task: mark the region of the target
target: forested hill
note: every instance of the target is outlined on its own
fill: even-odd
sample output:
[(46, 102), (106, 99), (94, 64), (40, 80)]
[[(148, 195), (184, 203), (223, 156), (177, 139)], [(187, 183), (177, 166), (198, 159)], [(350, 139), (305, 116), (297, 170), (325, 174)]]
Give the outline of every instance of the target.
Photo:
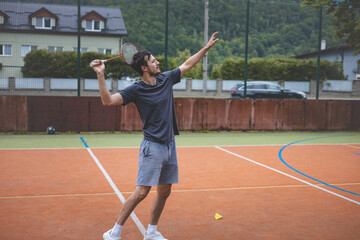
[[(249, 57), (264, 57), (268, 58), (275, 57), (288, 57), (317, 50), (318, 34), (319, 12), (308, 7), (300, 7), (302, 0), (251, 0), (250, 9)], [(81, 0), (81, 5), (90, 5), (112, 7), (119, 7), (124, 17), (128, 35), (125, 39), (126, 42), (133, 42), (142, 49), (150, 49), (154, 55), (164, 54), (165, 28), (165, 0)], [(220, 40), (215, 49), (210, 52), (210, 59), (213, 64), (220, 63), (226, 57), (244, 57), (246, 18), (246, 0), (209, 0), (209, 35), (213, 32), (218, 31)], [(187, 49), (193, 54), (203, 46), (204, 16), (204, 0), (169, 0), (169, 56), (175, 56)], [(334, 38), (335, 29), (331, 24), (332, 18), (326, 15), (326, 8), (323, 12), (322, 39), (326, 40), (328, 48), (341, 44), (342, 40)], [(65, 4), (77, 4), (75, 0), (22, 0), (20, 1)]]

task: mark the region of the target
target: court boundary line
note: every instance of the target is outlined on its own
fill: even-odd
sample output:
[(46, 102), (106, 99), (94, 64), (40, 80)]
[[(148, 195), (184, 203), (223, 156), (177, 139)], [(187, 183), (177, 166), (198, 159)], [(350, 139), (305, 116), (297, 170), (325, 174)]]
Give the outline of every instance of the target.
[[(258, 145), (216, 145), (196, 146), (176, 146), (176, 148), (212, 148), (217, 146), (226, 147), (253, 147), (260, 146), (258, 147), (265, 146), (263, 147), (270, 146), (268, 147), (275, 146), (284, 146), (288, 144), (268, 144), (260, 145), (262, 144)], [(80, 150), (85, 148), (79, 147), (75, 147), (73, 148), (0, 148), (0, 151), (5, 150), (56, 150)], [(360, 143), (320, 143), (316, 144), (297, 144), (293, 146), (318, 146), (316, 145), (323, 146), (330, 145), (347, 146), (347, 144), (360, 144)], [(93, 147), (90, 149), (139, 149), (138, 145), (133, 147)]]
[[(113, 189), (120, 200), (124, 205), (125, 199), (123, 195), (116, 186), (114, 182), (113, 181), (100, 162), (91, 150), (90, 148), (82, 137), (80, 137), (81, 140), (84, 144), (88, 152), (91, 156), (103, 174), (110, 185)], [(145, 236), (146, 229), (145, 228), (139, 219), (133, 211), (130, 215), (134, 222), (137, 226), (142, 235)]]
[[(196, 192), (225, 191), (249, 190), (268, 189), (294, 188), (299, 188), (312, 187), (306, 184), (300, 184), (298, 185), (280, 185), (258, 186), (250, 186), (238, 187), (208, 188), (186, 189), (172, 189), (172, 193)], [(58, 194), (54, 194), (34, 195), (30, 195), (4, 196), (0, 196), (0, 200), (3, 199), (19, 199), (40, 198), (63, 197), (71, 197), (94, 196), (105, 196), (116, 195), (116, 192), (102, 192), (97, 193), (80, 193)], [(360, 185), (360, 181), (359, 183), (338, 183), (332, 185), (345, 185), (349, 186)], [(130, 191), (131, 192), (121, 192), (124, 194), (131, 194), (134, 192)], [(148, 192), (151, 193), (157, 193), (156, 189)], [(320, 184), (314, 184), (320, 186), (324, 186), (326, 185)]]
[[(312, 138), (300, 140), (293, 142), (290, 143), (282, 147), (278, 153), (278, 156), (282, 163), (289, 168), (294, 171), (308, 178), (323, 184), (329, 187), (345, 192), (352, 194), (356, 196), (360, 196), (360, 194), (341, 188), (334, 186), (323, 181), (315, 178), (298, 170), (287, 163), (284, 159), (282, 155), (283, 151), (287, 148), (291, 146), (296, 146), (293, 144), (301, 143), (299, 142), (304, 142), (314, 140), (329, 138), (334, 138), (339, 136), (327, 136), (329, 137)], [(342, 144), (344, 145), (342, 146), (350, 146), (348, 145)]]
[(353, 148), (358, 149), (360, 149), (359, 147), (352, 146), (347, 143), (346, 143), (342, 144), (342, 145)]
[(296, 177), (292, 175), (286, 173), (279, 170), (253, 160), (240, 155), (230, 151), (222, 148), (218, 146), (215, 146), (215, 148), (235, 156), (243, 159), (247, 161), (255, 164), (273, 171), (301, 182), (326, 192), (338, 197), (342, 198), (346, 200), (354, 203), (358, 205), (360, 205), (360, 202), (354, 200), (346, 197), (344, 196), (328, 190), (326, 189), (311, 183)]

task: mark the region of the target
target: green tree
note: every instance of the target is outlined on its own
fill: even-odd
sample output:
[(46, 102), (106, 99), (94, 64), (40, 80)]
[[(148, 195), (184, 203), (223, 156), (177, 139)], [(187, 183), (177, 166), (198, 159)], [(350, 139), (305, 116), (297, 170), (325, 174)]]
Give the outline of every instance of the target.
[(215, 65), (212, 70), (211, 73), (211, 77), (212, 79), (216, 79), (221, 78), (221, 74), (220, 67), (221, 66)]
[(318, 9), (321, 5), (328, 6), (327, 14), (333, 14), (335, 18), (334, 17), (333, 25), (337, 27), (338, 29), (335, 36), (337, 38), (345, 38), (345, 42), (349, 44), (355, 49), (354, 55), (360, 54), (360, 0), (341, 0), (343, 1), (335, 0), (304, 0), (302, 5), (310, 5)]
[[(191, 57), (191, 53), (189, 49), (185, 49), (184, 51), (177, 51), (177, 57), (174, 58), (174, 61), (176, 66), (180, 66), (182, 64), (190, 57)], [(189, 78), (194, 78), (195, 76), (195, 68), (193, 68), (187, 72), (184, 76), (184, 77)]]
[[(310, 6), (300, 6), (304, 0), (268, 0), (251, 1), (250, 10), (249, 57), (270, 58), (283, 58), (317, 50), (318, 11), (312, 10)], [(164, 55), (165, 45), (165, 0), (81, 0), (82, 6), (120, 7), (128, 35), (123, 38), (123, 42), (131, 42), (135, 44), (141, 49), (149, 49), (155, 56)], [(225, 58), (244, 57), (245, 47), (246, 0), (219, 0), (210, 2), (209, 11), (209, 34), (218, 30), (220, 40), (217, 44), (209, 53), (209, 70), (214, 65), (220, 65)], [(169, 0), (169, 28), (168, 36), (169, 42), (168, 53), (169, 57), (177, 57), (178, 52), (187, 49), (193, 54), (203, 46), (204, 14), (204, 1)], [(333, 38), (337, 29), (331, 24), (336, 18), (330, 14), (323, 17), (323, 38), (327, 43), (328, 47), (333, 47), (344, 42), (344, 39)], [(28, 2), (70, 4), (76, 5), (76, 1), (70, 0), (20, 0), (20, 2)], [(353, 16), (344, 15), (345, 18)]]

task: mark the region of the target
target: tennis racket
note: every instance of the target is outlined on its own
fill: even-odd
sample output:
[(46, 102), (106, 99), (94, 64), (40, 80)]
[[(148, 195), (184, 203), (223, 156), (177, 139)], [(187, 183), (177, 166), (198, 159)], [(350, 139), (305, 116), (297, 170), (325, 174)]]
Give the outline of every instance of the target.
[(137, 47), (134, 44), (130, 43), (126, 43), (122, 45), (121, 50), (121, 54), (122, 55), (118, 56), (104, 60), (100, 60), (100, 62), (91, 62), (90, 64), (90, 68), (91, 67), (101, 64), (99, 63), (101, 62), (105, 63), (108, 61), (122, 57), (126, 63), (130, 65), (132, 61), (133, 55), (139, 51)]

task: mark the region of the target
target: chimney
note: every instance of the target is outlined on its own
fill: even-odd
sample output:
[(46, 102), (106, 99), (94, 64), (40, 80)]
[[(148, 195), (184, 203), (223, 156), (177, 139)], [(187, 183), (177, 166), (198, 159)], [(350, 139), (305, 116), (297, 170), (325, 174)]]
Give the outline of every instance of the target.
[(325, 50), (326, 48), (326, 40), (322, 40), (321, 43), (321, 50)]

